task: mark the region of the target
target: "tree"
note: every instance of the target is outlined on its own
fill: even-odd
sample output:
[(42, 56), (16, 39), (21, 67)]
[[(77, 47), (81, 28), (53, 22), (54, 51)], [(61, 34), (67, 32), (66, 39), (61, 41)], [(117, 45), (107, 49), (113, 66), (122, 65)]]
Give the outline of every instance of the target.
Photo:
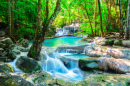
[(38, 12), (37, 19), (38, 21), (37, 22), (39, 25), (37, 27), (34, 39), (34, 41), (29, 51), (28, 56), (37, 60), (38, 60), (38, 56), (40, 55), (40, 50), (41, 52), (42, 45), (45, 39), (45, 34), (46, 36), (47, 31), (50, 27), (53, 22), (60, 11), (61, 9), (61, 4), (60, 6), (61, 0), (57, 0), (56, 5), (54, 12), (48, 20), (49, 21), (44, 20), (43, 24), (45, 25), (42, 27), (41, 28), (42, 21), (40, 21), (41, 19), (40, 15), (41, 13), (41, 0), (38, 0)]
[(120, 8), (120, 37), (123, 38), (123, 31), (124, 33), (123, 28), (123, 19), (122, 6), (122, 1), (120, 0), (119, 1), (120, 6), (119, 4)]
[(101, 37), (103, 37), (103, 33), (102, 22), (102, 16), (101, 11), (100, 0), (98, 0), (99, 11), (100, 15), (100, 21), (101, 33)]
[(130, 28), (129, 23), (130, 22), (129, 19), (129, 7), (130, 1), (128, 0), (127, 1), (127, 17), (126, 22), (127, 20), (126, 27), (125, 38), (128, 39), (129, 39), (130, 32)]
[(92, 37), (94, 37), (93, 26), (92, 28), (92, 23), (89, 16), (88, 11), (86, 8), (86, 4), (85, 2), (85, 7), (81, 4), (83, 10), (84, 8), (85, 12), (86, 10), (87, 17), (86, 16), (84, 13), (83, 13), (85, 17), (87, 20), (87, 18), (88, 17), (91, 29), (92, 33)]
[(14, 13), (15, 1), (13, 0), (9, 1), (11, 0), (8, 0), (8, 22), (9, 30), (10, 38), (15, 42), (16, 42), (14, 36), (13, 36), (14, 22)]

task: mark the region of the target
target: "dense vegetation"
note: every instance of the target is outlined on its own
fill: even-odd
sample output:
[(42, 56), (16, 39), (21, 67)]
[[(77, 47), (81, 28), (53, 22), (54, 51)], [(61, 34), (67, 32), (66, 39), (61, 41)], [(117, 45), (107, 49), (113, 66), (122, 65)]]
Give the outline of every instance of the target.
[[(77, 32), (78, 35), (84, 35), (88, 34), (89, 37), (99, 36), (103, 37), (112, 32), (120, 32), (120, 38), (125, 38), (125, 32), (128, 34), (128, 32), (126, 28), (128, 25), (128, 23), (126, 27), (127, 20), (128, 22), (128, 18), (127, 11), (128, 13), (130, 12), (126, 9), (129, 8), (129, 2), (126, 0), (68, 0), (70, 1), (62, 0), (1, 0), (0, 3), (0, 22), (8, 23), (9, 32), (10, 36), (14, 42), (19, 38), (34, 39), (34, 44), (31, 48), (28, 55), (36, 57), (40, 53), (38, 53), (41, 49), (41, 45), (44, 41), (44, 37), (47, 36), (51, 36), (55, 34), (56, 28), (60, 28), (71, 23), (79, 23), (81, 24), (80, 29), (82, 31)], [(129, 38), (127, 34), (126, 38)], [(37, 41), (40, 40), (42, 41)]]

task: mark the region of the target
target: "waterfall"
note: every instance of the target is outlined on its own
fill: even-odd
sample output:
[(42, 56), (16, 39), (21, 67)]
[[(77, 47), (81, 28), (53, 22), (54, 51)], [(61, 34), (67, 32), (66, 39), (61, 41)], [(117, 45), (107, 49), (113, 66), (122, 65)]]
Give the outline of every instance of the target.
[(57, 34), (56, 32), (55, 36), (61, 36), (65, 35), (72, 34), (76, 33), (79, 27), (79, 24), (71, 24), (71, 25), (63, 27), (63, 28), (57, 30)]

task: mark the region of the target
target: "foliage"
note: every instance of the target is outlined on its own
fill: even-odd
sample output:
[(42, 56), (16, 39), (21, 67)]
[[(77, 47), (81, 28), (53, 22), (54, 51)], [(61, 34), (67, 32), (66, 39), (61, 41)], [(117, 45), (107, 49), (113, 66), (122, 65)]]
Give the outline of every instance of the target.
[[(71, 23), (76, 22), (74, 23), (78, 22), (81, 23), (80, 30), (80, 31), (76, 33), (79, 35), (84, 35), (88, 34), (89, 37), (93, 36), (92, 35), (90, 24), (86, 12), (86, 10), (81, 7), (84, 6), (88, 11), (89, 16), (92, 23), (92, 26), (95, 36), (100, 36), (101, 33), (100, 28), (100, 17), (98, 7), (95, 9), (95, 0), (73, 0), (65, 1), (67, 0), (62, 0), (61, 3), (62, 9), (59, 14), (55, 20), (52, 25), (56, 27), (54, 28), (60, 28)], [(33, 38), (35, 31), (36, 22), (37, 12), (37, 4), (38, 0), (15, 0), (15, 11), (14, 9), (15, 15), (15, 19), (14, 17), (15, 22), (15, 26), (17, 26), (14, 31), (16, 39), (23, 38), (33, 39)], [(119, 21), (118, 23), (114, 23), (118, 20), (119, 16), (117, 16), (117, 13), (120, 14), (119, 7), (119, 2), (115, 1), (115, 5), (114, 6), (113, 0), (111, 2), (111, 7), (110, 12), (111, 16), (108, 25), (108, 27), (107, 31), (110, 32), (117, 32), (120, 30)], [(1, 0), (0, 7), (0, 21), (2, 22), (6, 22), (7, 24), (8, 18), (8, 0)], [(105, 32), (108, 18), (108, 12), (107, 7), (105, 1), (110, 1), (108, 0), (101, 0), (101, 7), (103, 22), (103, 32)], [(54, 11), (56, 4), (55, 4), (57, 0), (49, 0), (49, 17), (51, 16)], [(42, 17), (43, 21), (47, 18), (45, 17), (46, 5), (46, 0), (42, 0), (41, 4), (42, 8)], [(123, 15), (124, 23), (126, 18), (127, 4), (127, 0), (122, 0), (123, 10)], [(47, 36), (51, 36), (55, 34), (53, 34), (54, 30), (50, 29), (49, 34), (47, 34)], [(96, 14), (98, 15), (94, 16), (96, 12)], [(95, 24), (96, 21), (96, 26)], [(96, 5), (98, 6), (98, 4)], [(115, 7), (116, 5), (116, 9)], [(51, 33), (52, 35), (50, 35)], [(97, 18), (94, 18), (95, 17)], [(17, 25), (18, 24), (20, 25)]]

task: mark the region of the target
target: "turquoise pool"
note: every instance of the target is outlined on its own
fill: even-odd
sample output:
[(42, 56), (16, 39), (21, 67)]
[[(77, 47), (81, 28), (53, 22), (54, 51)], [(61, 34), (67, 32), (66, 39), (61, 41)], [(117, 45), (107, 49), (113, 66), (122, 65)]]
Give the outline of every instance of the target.
[[(62, 46), (67, 45), (83, 45), (87, 43), (84, 41), (79, 40), (82, 39), (80, 37), (66, 36), (67, 37), (62, 37), (50, 39), (45, 39), (44, 44), (43, 42), (43, 46), (54, 47)], [(34, 41), (30, 41), (31, 45), (33, 42)]]

